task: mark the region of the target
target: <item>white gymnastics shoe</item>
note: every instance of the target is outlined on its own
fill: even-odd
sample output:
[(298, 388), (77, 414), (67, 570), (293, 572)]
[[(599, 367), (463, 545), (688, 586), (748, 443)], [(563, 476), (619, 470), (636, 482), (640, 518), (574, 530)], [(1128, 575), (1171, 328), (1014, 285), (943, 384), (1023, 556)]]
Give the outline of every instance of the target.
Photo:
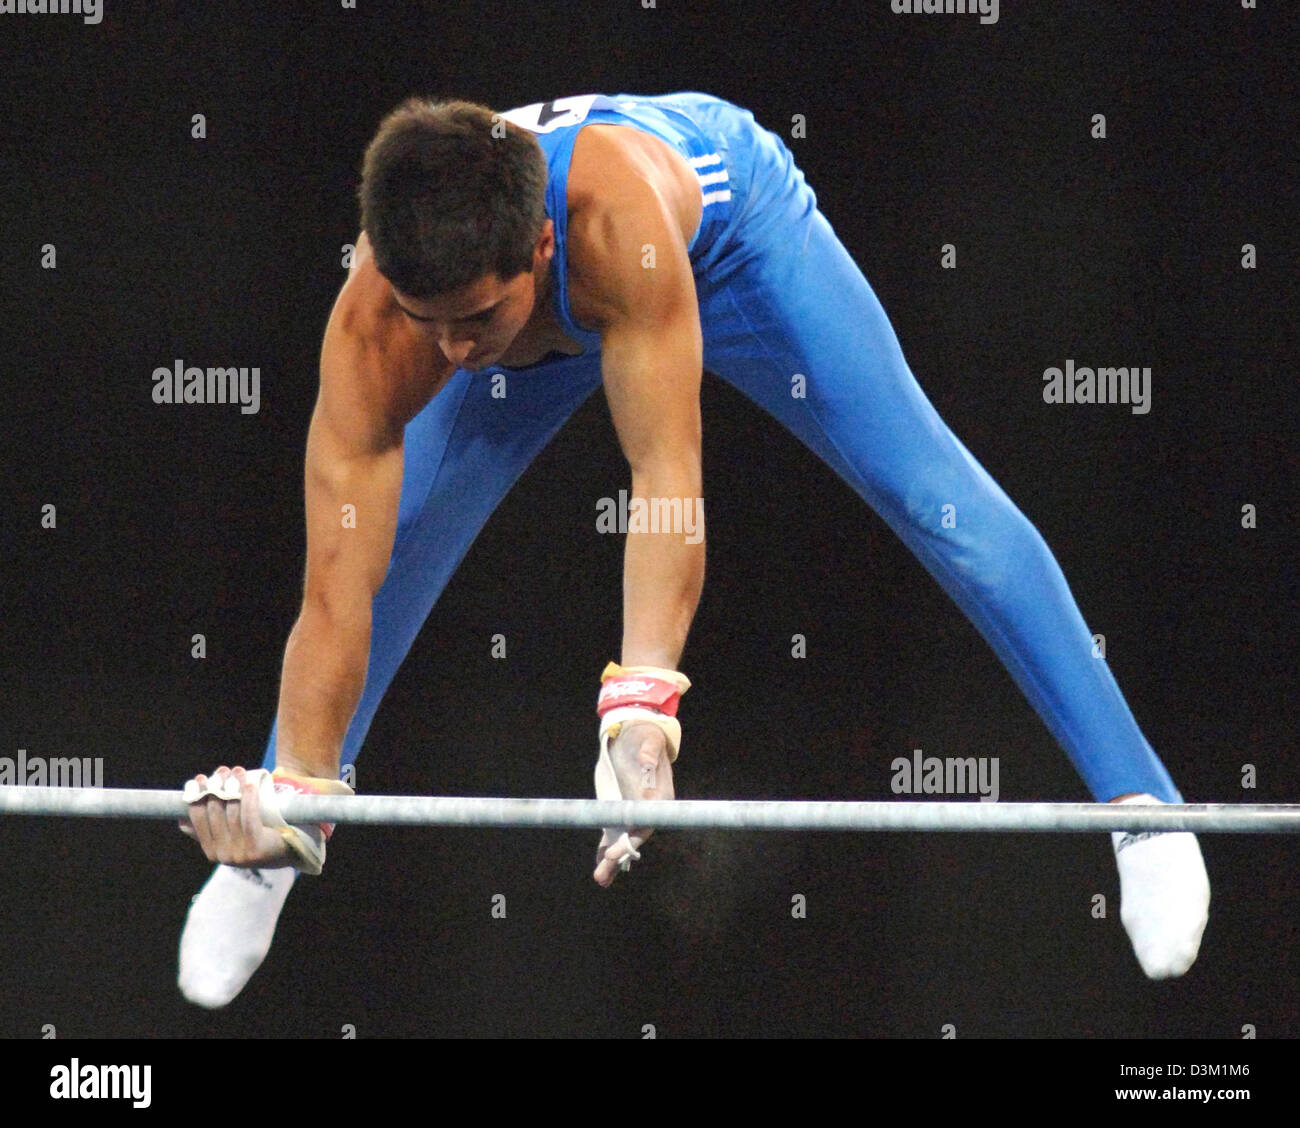
[[(1142, 969), (1149, 978), (1159, 979), (1182, 976), (1194, 963), (1208, 919), (1210, 886), (1196, 835), (1189, 832), (1111, 832), (1120, 881), (1121, 919)], [(1123, 804), (1155, 804), (1163, 802), (1150, 794), (1139, 794), (1116, 801)]]
[(280, 913), (298, 872), (295, 868), (248, 869), (219, 864), (200, 892), (193, 898), (180, 939), (178, 985), (183, 996), (193, 1004), (212, 1009), (225, 1006), (239, 994), (268, 954)]

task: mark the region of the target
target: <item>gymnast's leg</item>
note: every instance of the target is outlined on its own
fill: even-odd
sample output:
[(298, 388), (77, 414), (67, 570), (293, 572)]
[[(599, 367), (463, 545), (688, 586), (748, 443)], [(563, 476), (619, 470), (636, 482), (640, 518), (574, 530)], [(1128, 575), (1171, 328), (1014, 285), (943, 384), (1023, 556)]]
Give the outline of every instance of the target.
[[(408, 425), (405, 432), (403, 480), (395, 542), (386, 576), (373, 601), (370, 652), (365, 687), (342, 747), (341, 770), (345, 778), (358, 755), (377, 707), (435, 602), (496, 505), (562, 424), (599, 384), (598, 357), (575, 357), (519, 378), (506, 374), (506, 397), (494, 397), (491, 371), (474, 374), (461, 370)], [(190, 908), (181, 938), (178, 985), (187, 1000), (208, 1007), (222, 1007), (235, 997), (267, 956), (280, 912), (298, 873), (293, 867), (260, 870), (218, 865)], [(262, 766), (270, 770), (275, 765), (276, 729), (273, 723)]]
[[(773, 167), (755, 181), (768, 196), (749, 203), (751, 213), (777, 214), (769, 236), (756, 237), (725, 284), (706, 299), (705, 364), (777, 417), (842, 476), (888, 523), (982, 633), (1064, 749), (1096, 800), (1182, 802), (1165, 768), (1143, 735), (1104, 660), (1094, 654), (1092, 636), (1044, 539), (940, 418), (911, 374), (886, 314), (867, 282), (826, 221), (783, 144), (767, 145)], [(1191, 833), (1141, 837), (1115, 835), (1124, 921), (1144, 970), (1154, 977), (1182, 974), (1195, 958), (1208, 907), (1209, 889), (1198, 845)], [(791, 395), (795, 372), (807, 381), (803, 398)]]

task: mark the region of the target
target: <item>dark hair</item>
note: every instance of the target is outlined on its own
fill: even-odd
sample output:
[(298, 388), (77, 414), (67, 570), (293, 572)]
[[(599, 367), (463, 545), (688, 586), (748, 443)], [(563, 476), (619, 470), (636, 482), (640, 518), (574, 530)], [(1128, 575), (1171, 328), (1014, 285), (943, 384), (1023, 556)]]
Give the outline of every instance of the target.
[(546, 158), (534, 136), (480, 104), (457, 99), (409, 98), (385, 117), (365, 153), (359, 195), (363, 227), (371, 243), (378, 271), (401, 291), (415, 298), (429, 298), (452, 291), (494, 272), (503, 283), (532, 267), (534, 245), (545, 221)]

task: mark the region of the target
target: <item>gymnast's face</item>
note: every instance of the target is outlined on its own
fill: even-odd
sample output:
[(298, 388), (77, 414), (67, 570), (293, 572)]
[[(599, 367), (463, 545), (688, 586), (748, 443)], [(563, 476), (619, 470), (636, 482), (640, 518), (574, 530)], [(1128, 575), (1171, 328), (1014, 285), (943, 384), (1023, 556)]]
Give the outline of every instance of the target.
[(545, 310), (544, 300), (547, 295), (547, 272), (554, 249), (553, 224), (548, 218), (535, 246), (532, 267), (503, 282), (494, 271), (455, 291), (425, 299), (411, 297), (392, 287), (393, 297), (412, 324), (433, 337), (446, 358), (458, 367), (473, 371), (495, 363), (509, 348), (523, 329)]

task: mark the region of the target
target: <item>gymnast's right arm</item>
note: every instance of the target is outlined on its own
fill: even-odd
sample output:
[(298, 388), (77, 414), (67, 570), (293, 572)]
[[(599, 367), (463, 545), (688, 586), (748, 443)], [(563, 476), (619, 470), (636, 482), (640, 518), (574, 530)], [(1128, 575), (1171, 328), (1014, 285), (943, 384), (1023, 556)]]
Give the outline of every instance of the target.
[[(379, 347), (374, 333), (357, 331), (345, 287), (327, 325), (322, 352), (320, 387), (308, 434), (305, 465), (306, 569), (301, 609), (285, 648), (278, 706), (275, 775), (295, 778), (294, 790), (350, 790), (338, 781), (343, 740), (363, 689), (368, 666), (372, 599), (385, 577), (394, 541), (403, 469), (403, 433), (410, 411), (396, 408), (403, 398), (392, 391), (403, 383), (392, 369), (393, 351)], [(268, 780), (248, 781), (242, 768), (232, 772), (222, 767), (210, 782), (198, 775), (192, 792), (208, 792), (190, 807), (190, 820), (180, 825), (201, 843), (209, 860), (238, 865), (306, 864), (312, 871), (311, 845), (260, 820), (275, 796)]]
[(277, 768), (295, 775), (337, 779), (344, 736), (364, 687), (369, 654), (372, 599), (386, 574), (395, 535), (403, 467), (403, 420), (394, 416), (382, 392), (386, 382), (374, 347), (343, 331), (331, 317), (322, 354), (320, 391), (308, 434), (305, 471), (306, 525), (306, 571), (301, 611), (286, 646), (282, 672), (277, 725)]

